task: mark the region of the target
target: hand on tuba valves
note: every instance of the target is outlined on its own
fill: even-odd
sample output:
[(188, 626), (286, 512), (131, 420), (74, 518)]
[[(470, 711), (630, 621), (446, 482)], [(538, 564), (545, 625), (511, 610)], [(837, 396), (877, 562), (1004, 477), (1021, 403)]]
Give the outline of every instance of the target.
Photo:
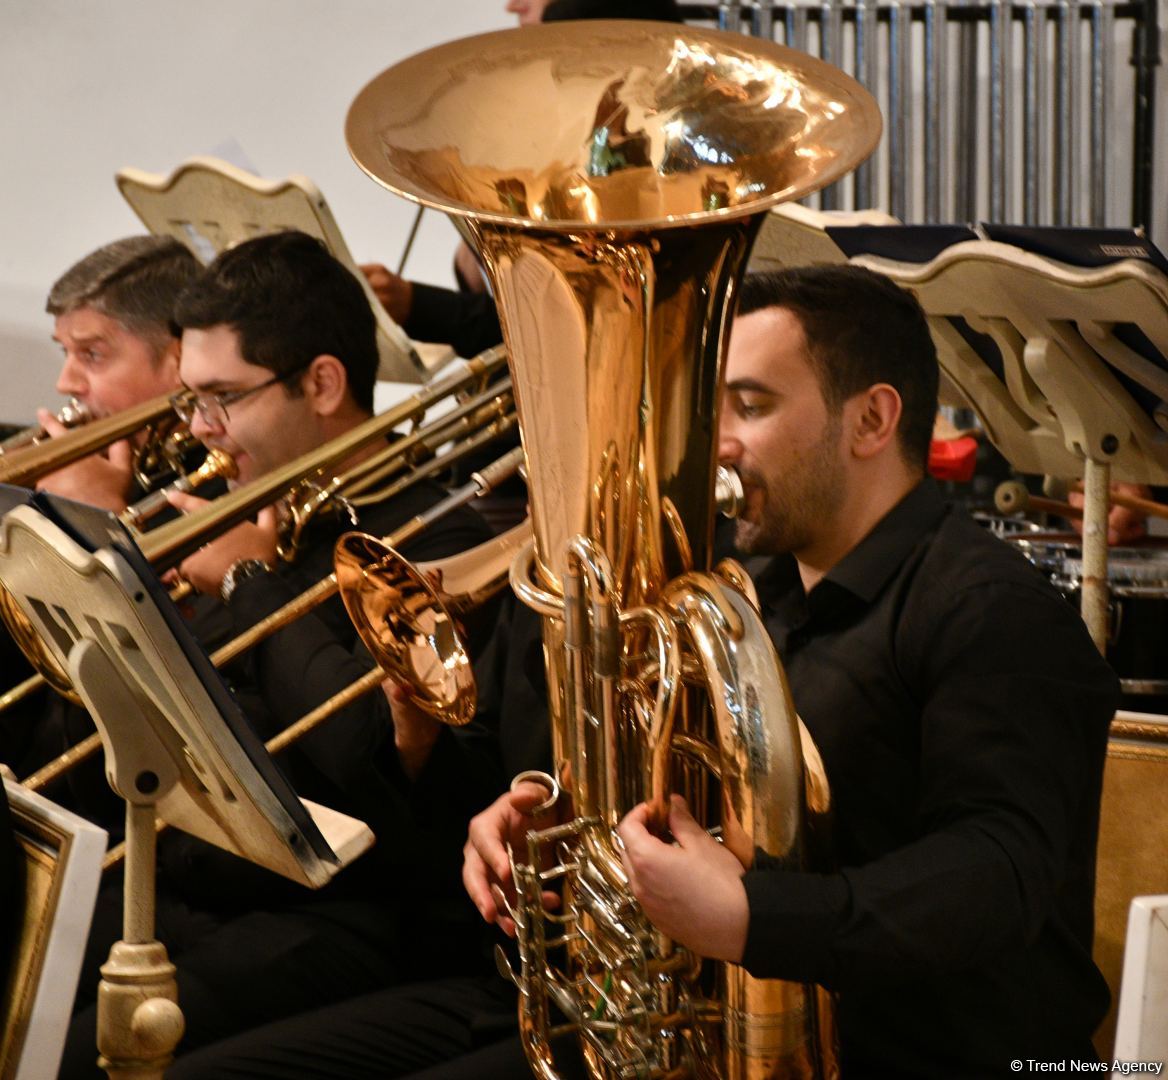
[(668, 829), (676, 843), (669, 843), (651, 832), (648, 805), (643, 803), (628, 814), (617, 829), (623, 843), (622, 856), (631, 891), (654, 926), (696, 954), (716, 960), (740, 964), (744, 952), (749, 921), (749, 903), (741, 880), (747, 868), (728, 847), (717, 840), (694, 819), (681, 795), (672, 796)]

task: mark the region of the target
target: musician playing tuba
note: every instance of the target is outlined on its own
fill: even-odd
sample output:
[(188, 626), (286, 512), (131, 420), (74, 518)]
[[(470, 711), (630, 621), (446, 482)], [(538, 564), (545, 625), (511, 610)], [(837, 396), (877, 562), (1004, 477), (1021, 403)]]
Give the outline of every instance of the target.
[(620, 828), (632, 890), (655, 926), (701, 954), (743, 964), (752, 975), (815, 982), (838, 992), (843, 1077), (975, 1077), (1007, 1075), (1015, 1059), (1097, 1061), (1090, 1037), (1107, 1010), (1107, 987), (1092, 961), (1093, 868), (1107, 728), (1116, 704), (1116, 680), (1094, 649), (1078, 616), (1015, 551), (945, 504), (924, 471), (937, 387), (937, 359), (923, 315), (910, 295), (866, 269), (814, 268), (747, 280), (729, 350), (719, 452), (743, 479), (748, 507), (737, 528), (738, 546), (748, 554), (775, 556), (758, 581), (763, 613), (785, 666), (795, 703), (823, 757), (833, 794), (836, 873), (810, 875), (742, 863), (697, 827), (681, 802), (672, 806), (669, 844), (646, 829), (644, 807), (632, 811)]
[[(635, 810), (621, 826), (633, 891), (656, 926), (700, 954), (743, 963), (754, 975), (820, 983), (838, 993), (843, 1077), (978, 1077), (1005, 1074), (1012, 1059), (1094, 1060), (1090, 1037), (1108, 1004), (1106, 986), (1091, 960), (1092, 867), (1106, 731), (1115, 704), (1116, 684), (1072, 610), (1021, 557), (946, 504), (923, 470), (938, 388), (936, 354), (918, 304), (890, 281), (858, 268), (812, 268), (746, 279), (731, 336), (723, 396), (720, 453), (744, 478), (747, 505), (735, 537), (742, 554), (768, 558), (756, 577), (766, 623), (786, 667), (796, 705), (822, 753), (831, 783), (836, 873), (803, 874), (743, 864), (674, 803), (669, 844), (645, 829), (646, 808)], [(386, 989), (213, 1046), (178, 1064), (178, 1079), (301, 1075), (296, 1064), (312, 1060), (331, 1077), (521, 1078), (530, 1074), (513, 1021), (514, 997), (503, 980), (471, 976)], [(501, 624), (483, 665), (484, 724), (501, 731), (501, 756), (509, 770), (547, 768), (551, 759), (538, 619), (518, 603)], [(491, 889), (512, 899), (507, 844), (521, 854), (527, 831), (572, 816), (567, 804), (533, 818), (548, 790), (523, 782), (471, 822), (463, 873), (470, 896), (485, 919), (515, 932)], [(583, 1076), (571, 1036), (555, 1049), (563, 1077)]]
[[(378, 838), (374, 849), (319, 892), (310, 892), (188, 836), (171, 832), (160, 839), (157, 934), (177, 967), (178, 992), (187, 1027), (179, 1053), (203, 1042), (413, 975), (420, 890), (426, 894), (433, 925), (423, 935), (442, 933), (456, 951), (459, 923), (449, 912), (458, 888), (456, 859), (437, 859), (423, 831), (455, 851), (470, 812), (459, 796), (415, 786), (402, 767), (385, 697), (379, 693), (358, 702), (280, 756), (278, 763), (300, 795), (367, 821)], [(359, 283), (318, 241), (290, 231), (251, 240), (218, 257), (181, 296), (173, 316), (183, 333), (182, 382), (193, 395), (188, 407), (192, 429), (207, 444), (231, 450), (239, 465), (239, 485), (266, 474), (369, 419), (378, 358), (373, 315)], [(354, 525), (348, 508), (340, 504), (309, 521), (294, 563), (276, 559), (276, 513), (267, 511), (206, 544), (181, 569), (202, 592), (190, 606), (189, 622), (208, 650), (238, 634), (331, 572), (334, 539)], [(275, 734), (372, 667), (338, 599), (275, 634), (225, 671), (249, 721), (263, 739)], [(61, 1075), (68, 1078), (96, 1075), (94, 992), (99, 965), (117, 934), (122, 901), (120, 880), (107, 880), (101, 892)], [(473, 510), (451, 513), (406, 549), (416, 556), (435, 558), (463, 550), (489, 535)], [(358, 525), (382, 536), (439, 500), (445, 492), (432, 483), (419, 483), (395, 498), (360, 508)], [(199, 508), (203, 501), (193, 496), (174, 499), (184, 512)]]

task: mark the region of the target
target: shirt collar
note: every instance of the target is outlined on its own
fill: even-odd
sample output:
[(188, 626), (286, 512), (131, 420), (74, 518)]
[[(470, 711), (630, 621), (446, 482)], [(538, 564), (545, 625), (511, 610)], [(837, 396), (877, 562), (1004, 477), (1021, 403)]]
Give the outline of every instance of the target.
[[(819, 584), (832, 583), (820, 594), (833, 592), (840, 587), (866, 603), (871, 603), (919, 542), (923, 534), (931, 532), (946, 510), (945, 500), (935, 482), (927, 476), (884, 516), (870, 532), (825, 575)], [(756, 578), (756, 586), (763, 603), (778, 603), (778, 598), (797, 587), (801, 596), (802, 590), (796, 560), (790, 554), (773, 558)], [(813, 597), (819, 588), (818, 584), (812, 591)]]
[(927, 532), (931, 532), (946, 511), (946, 504), (935, 482), (927, 476), (884, 516), (871, 531), (826, 574), (824, 579), (844, 588), (870, 604)]

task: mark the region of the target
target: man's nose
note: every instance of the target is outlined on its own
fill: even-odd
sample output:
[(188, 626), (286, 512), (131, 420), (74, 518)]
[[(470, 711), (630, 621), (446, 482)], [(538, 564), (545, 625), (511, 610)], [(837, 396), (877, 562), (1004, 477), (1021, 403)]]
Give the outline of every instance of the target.
[(57, 393), (64, 395), (80, 396), (86, 393), (89, 388), (82, 366), (67, 354), (61, 368), (55, 389)]
[(208, 422), (200, 409), (196, 408), (189, 423), (191, 434), (200, 441), (205, 442), (209, 436), (219, 433), (219, 427)]
[(743, 449), (741, 441), (735, 434), (732, 427), (723, 422), (719, 430), (718, 449), (718, 460), (720, 464), (734, 465), (742, 458)]

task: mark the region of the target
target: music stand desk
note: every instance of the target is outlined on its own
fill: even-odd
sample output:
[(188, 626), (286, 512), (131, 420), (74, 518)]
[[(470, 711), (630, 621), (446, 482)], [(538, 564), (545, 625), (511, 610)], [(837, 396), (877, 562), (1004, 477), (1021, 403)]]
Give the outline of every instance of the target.
[[(188, 632), (156, 578), (111, 514), (35, 495), (43, 511), (62, 515), (53, 521), (34, 505), (17, 506), (0, 519), (0, 579), (48, 648), (65, 669), (95, 721), (103, 741), (109, 784), (127, 802), (124, 939), (113, 947), (99, 991), (99, 1047), (110, 1076), (159, 1076), (182, 1032), (171, 965), (154, 935), (154, 870), (157, 818), (309, 887), (319, 887), (372, 843), (372, 834), (362, 822), (301, 802), (262, 746), (207, 657)], [(108, 543), (101, 543), (101, 526), (108, 528)]]

